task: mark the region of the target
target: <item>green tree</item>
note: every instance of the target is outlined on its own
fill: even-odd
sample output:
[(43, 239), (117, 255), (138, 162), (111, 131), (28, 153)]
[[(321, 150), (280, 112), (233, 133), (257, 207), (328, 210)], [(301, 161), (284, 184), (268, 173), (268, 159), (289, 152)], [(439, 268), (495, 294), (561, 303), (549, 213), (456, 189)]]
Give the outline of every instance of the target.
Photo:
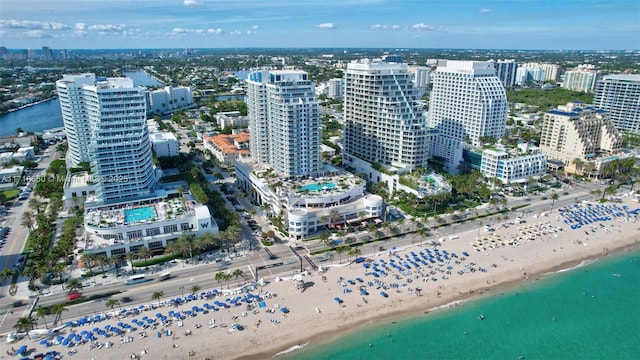
[(54, 321), (54, 325), (60, 321), (62, 320), (62, 313), (69, 310), (65, 307), (64, 303), (55, 303), (51, 308), (51, 313), (55, 316)]
[(201, 289), (202, 288), (198, 285), (193, 285), (191, 288), (191, 294), (194, 295), (200, 291)]
[(119, 301), (115, 299), (110, 299), (105, 303), (106, 307), (111, 308), (112, 312), (114, 312), (114, 308), (119, 305)]
[(46, 308), (40, 307), (40, 305), (37, 309), (36, 313), (39, 318), (43, 319), (46, 328), (48, 329), (48, 325), (46, 321), (46, 316), (49, 315), (49, 310)]
[(37, 324), (37, 323), (33, 318), (29, 317), (21, 317), (14, 326), (13, 328), (18, 332), (27, 332), (34, 329), (34, 328)]
[(240, 269), (236, 269), (232, 272), (231, 276), (232, 276), (238, 280), (238, 286), (239, 284), (239, 280), (237, 279), (244, 277), (244, 272)]
[(162, 291), (155, 291), (152, 295), (152, 300), (157, 301), (158, 301), (158, 306), (160, 306), (160, 301), (158, 300), (164, 296), (164, 292)]

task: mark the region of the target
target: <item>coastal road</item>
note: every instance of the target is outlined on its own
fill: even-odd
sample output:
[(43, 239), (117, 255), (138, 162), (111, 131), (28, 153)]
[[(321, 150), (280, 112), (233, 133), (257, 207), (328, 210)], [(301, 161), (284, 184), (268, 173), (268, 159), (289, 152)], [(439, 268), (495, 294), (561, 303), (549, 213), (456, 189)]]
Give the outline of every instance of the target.
[[(29, 233), (28, 230), (20, 225), (21, 221), (22, 215), (28, 208), (28, 202), (35, 194), (32, 193), (28, 199), (23, 201), (14, 201), (14, 206), (8, 209), (10, 214), (2, 221), (2, 226), (7, 226), (11, 228), (5, 247), (0, 250), (0, 254), (2, 258), (0, 265), (3, 268), (13, 269), (21, 255), (25, 245)], [(46, 170), (52, 161), (59, 158), (60, 154), (52, 147), (48, 149), (48, 151), (43, 153), (37, 168), (32, 171), (30, 178), (37, 179), (44, 178)], [(1, 289), (1, 294), (7, 294), (9, 282), (7, 281)], [(4, 301), (0, 300), (0, 305), (5, 305)], [(6, 297), (1, 298), (6, 300)]]

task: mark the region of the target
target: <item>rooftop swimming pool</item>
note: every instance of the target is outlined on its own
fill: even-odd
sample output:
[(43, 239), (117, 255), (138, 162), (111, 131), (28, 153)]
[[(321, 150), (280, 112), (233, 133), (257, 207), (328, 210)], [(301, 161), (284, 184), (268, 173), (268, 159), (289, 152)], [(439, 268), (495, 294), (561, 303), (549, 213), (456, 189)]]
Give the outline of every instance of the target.
[(127, 209), (123, 210), (124, 214), (125, 222), (130, 223), (138, 222), (148, 220), (153, 218), (157, 218), (157, 215), (154, 206), (145, 206), (131, 209)]
[(320, 183), (314, 183), (305, 185), (300, 188), (300, 191), (306, 191), (315, 192), (323, 190), (328, 190), (336, 188), (336, 187), (335, 183), (331, 182), (327, 182), (329, 183), (318, 184)]

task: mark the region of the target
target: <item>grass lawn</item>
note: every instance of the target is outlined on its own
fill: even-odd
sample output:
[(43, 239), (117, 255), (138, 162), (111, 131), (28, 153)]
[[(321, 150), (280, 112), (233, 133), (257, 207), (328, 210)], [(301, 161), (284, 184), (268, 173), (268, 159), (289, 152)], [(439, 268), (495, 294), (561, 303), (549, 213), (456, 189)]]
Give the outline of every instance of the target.
[(17, 198), (20, 193), (20, 190), (18, 189), (12, 189), (8, 190), (2, 191), (5, 196), (6, 200), (10, 200), (9, 201), (14, 199)]

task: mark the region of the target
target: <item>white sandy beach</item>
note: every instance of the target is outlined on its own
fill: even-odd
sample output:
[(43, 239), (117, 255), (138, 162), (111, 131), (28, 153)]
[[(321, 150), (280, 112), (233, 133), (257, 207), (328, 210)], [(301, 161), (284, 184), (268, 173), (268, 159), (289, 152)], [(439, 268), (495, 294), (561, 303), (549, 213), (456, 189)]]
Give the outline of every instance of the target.
[[(573, 230), (555, 208), (548, 216), (526, 218), (527, 222), (519, 225), (498, 226), (493, 235), (482, 230), (458, 234), (459, 238), (448, 240), (436, 247), (420, 243), (392, 252), (388, 251), (368, 257), (369, 270), (358, 264), (334, 265), (322, 274), (315, 272), (304, 277), (305, 291), (297, 290), (292, 279), (267, 279), (268, 283), (251, 293), (263, 295), (265, 307), (247, 308), (246, 304), (204, 313), (178, 321), (152, 326), (145, 330), (133, 323), (132, 319), (156, 318), (156, 313), (180, 312), (226, 300), (243, 294), (225, 295), (210, 299), (194, 300), (179, 306), (165, 306), (135, 315), (105, 320), (98, 323), (63, 329), (61, 335), (67, 337), (70, 332), (79, 333), (107, 325), (116, 326), (121, 321), (137, 328), (123, 334), (75, 345), (76, 354), (68, 355), (71, 348), (60, 345), (44, 346), (37, 340), (24, 339), (11, 344), (1, 342), (0, 358), (23, 358), (6, 354), (24, 345), (33, 350), (29, 356), (54, 350), (59, 352), (67, 359), (126, 359), (135, 354), (140, 359), (265, 359), (296, 344), (328, 342), (343, 335), (345, 331), (367, 325), (424, 312), (452, 302), (489, 293), (498, 286), (533, 280), (539, 275), (575, 265), (586, 259), (596, 258), (640, 242), (640, 223), (635, 216), (596, 221)], [(640, 204), (627, 200), (618, 204), (607, 203), (602, 210), (610, 210), (612, 206), (628, 206), (628, 210), (640, 209)], [(244, 330), (233, 329), (233, 324), (240, 324)], [(363, 286), (368, 295), (360, 294)], [(142, 331), (146, 332), (146, 337), (139, 336)], [(290, 312), (281, 312), (285, 306)], [(106, 342), (114, 344), (107, 349)], [(429, 261), (429, 253), (435, 262)], [(383, 290), (388, 297), (380, 295)], [(592, 214), (587, 216), (605, 217)]]

